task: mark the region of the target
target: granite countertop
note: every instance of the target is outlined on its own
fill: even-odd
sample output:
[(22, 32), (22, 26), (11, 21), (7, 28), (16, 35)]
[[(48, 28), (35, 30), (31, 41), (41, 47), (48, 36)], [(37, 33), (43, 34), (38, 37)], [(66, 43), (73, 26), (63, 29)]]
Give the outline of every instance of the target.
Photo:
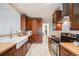
[(0, 54), (6, 51), (16, 45), (16, 43), (0, 43)]
[(72, 43), (60, 43), (61, 47), (62, 46), (73, 53), (74, 54), (78, 56), (79, 56), (79, 46), (72, 45), (74, 44)]

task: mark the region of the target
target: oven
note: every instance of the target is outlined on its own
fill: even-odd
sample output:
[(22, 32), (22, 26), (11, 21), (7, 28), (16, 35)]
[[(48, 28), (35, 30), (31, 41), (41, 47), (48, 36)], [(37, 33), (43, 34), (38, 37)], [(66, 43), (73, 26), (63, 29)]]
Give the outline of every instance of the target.
[(51, 55), (54, 56), (59, 56), (59, 43), (53, 40), (51, 40), (51, 45), (50, 43), (51, 49)]

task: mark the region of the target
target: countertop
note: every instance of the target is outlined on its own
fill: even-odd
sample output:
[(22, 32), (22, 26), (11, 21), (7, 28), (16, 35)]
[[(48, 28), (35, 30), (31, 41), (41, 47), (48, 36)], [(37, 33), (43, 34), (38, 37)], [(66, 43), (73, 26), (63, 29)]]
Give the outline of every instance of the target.
[[(0, 54), (6, 51), (15, 45), (18, 46), (16, 42), (12, 42), (12, 41), (6, 41), (6, 40), (9, 40), (9, 39), (7, 39), (8, 38), (8, 36), (7, 37), (2, 37), (0, 40), (1, 42), (0, 42)], [(14, 39), (17, 41), (21, 40), (21, 39), (25, 39), (28, 38), (30, 35), (21, 36), (21, 37), (19, 37), (16, 35), (13, 36)], [(21, 43), (21, 45), (23, 44)], [(29, 40), (27, 39), (27, 40)], [(3, 39), (2, 38), (3, 38)], [(1, 39), (2, 39), (2, 40)], [(11, 40), (11, 39), (10, 39)], [(24, 42), (23, 43), (24, 43)]]
[(78, 56), (79, 56), (79, 46), (74, 46), (73, 43), (60, 43), (61, 47), (62, 46), (73, 53), (74, 54)]
[(15, 45), (17, 44), (15, 43), (0, 43), (0, 54), (6, 51), (11, 48)]

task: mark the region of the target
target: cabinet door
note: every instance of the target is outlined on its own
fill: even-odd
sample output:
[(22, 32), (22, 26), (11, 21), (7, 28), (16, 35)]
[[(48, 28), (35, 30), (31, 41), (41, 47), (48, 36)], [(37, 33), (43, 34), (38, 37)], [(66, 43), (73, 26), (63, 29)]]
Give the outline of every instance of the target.
[(79, 24), (79, 3), (74, 3), (74, 14), (75, 20), (74, 18), (74, 23)]
[(42, 43), (42, 20), (34, 19), (32, 21), (32, 42), (37, 43)]
[(69, 29), (74, 30), (79, 30), (79, 10), (78, 12), (79, 8), (79, 4), (77, 3), (73, 3), (75, 4), (70, 4), (71, 8), (70, 12), (70, 16), (71, 24), (71, 28)]
[(25, 56), (27, 52), (27, 44), (26, 42), (23, 46), (23, 56)]
[(23, 56), (23, 47), (22, 46), (18, 49), (16, 49), (16, 56)]
[(70, 14), (70, 3), (64, 3), (63, 6), (63, 16), (69, 16)]
[(25, 15), (21, 15), (21, 30), (24, 31), (26, 30), (26, 21), (27, 17)]
[(26, 29), (28, 30), (32, 30), (32, 21), (29, 17), (26, 21)]

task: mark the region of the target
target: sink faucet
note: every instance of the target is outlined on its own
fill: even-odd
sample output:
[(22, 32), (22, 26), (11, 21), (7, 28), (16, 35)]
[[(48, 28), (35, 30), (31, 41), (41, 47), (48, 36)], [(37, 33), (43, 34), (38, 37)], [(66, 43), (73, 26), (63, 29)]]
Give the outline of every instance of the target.
[(17, 35), (17, 30), (12, 29), (10, 34), (10, 38), (13, 38), (13, 31), (15, 31)]

